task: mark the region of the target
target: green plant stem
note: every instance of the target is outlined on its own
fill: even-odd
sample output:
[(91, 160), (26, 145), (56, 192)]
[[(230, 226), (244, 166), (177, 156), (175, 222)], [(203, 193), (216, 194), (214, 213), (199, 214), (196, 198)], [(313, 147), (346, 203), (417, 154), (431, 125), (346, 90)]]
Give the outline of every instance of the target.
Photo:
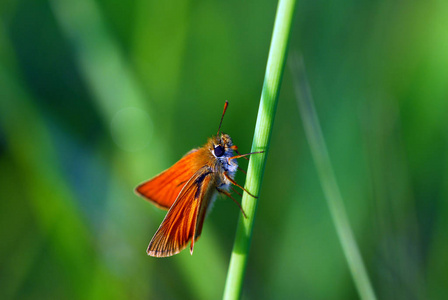
[[(257, 119), (253, 142), (251, 152), (260, 151), (265, 150), (263, 154), (252, 155), (250, 159), (246, 178), (245, 189), (258, 196), (261, 185), (266, 161), (268, 148), (275, 115), (280, 85), (284, 68), (290, 33), (290, 29), (294, 11), (295, 4), (295, 0), (280, 0), (278, 5), (268, 59)], [(237, 231), (229, 267), (223, 299), (239, 299), (241, 294), (253, 228), (257, 204), (258, 200), (244, 193), (242, 200), (242, 206), (247, 215), (247, 219), (240, 216), (238, 223)]]
[(376, 299), (375, 295), (359, 250), (349, 223), (343, 201), (334, 173), (320, 126), (307, 79), (303, 63), (304, 62), (296, 56), (292, 57), (291, 69), (294, 76), (295, 88), (301, 115), (313, 158), (316, 165), (322, 186), (338, 236), (352, 276), (361, 299), (365, 299), (372, 300)]

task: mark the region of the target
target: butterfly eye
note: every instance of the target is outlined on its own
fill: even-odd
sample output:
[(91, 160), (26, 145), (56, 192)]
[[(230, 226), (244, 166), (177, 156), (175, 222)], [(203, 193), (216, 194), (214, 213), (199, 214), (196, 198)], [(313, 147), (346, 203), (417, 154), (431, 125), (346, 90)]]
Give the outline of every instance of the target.
[(224, 148), (220, 145), (219, 145), (215, 147), (214, 150), (214, 155), (217, 157), (221, 157), (224, 153)]

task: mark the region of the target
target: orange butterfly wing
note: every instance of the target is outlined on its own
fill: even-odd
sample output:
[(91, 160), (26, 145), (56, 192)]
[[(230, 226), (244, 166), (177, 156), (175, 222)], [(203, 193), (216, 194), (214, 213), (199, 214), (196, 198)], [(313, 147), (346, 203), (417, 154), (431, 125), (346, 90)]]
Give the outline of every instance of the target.
[(167, 210), (171, 207), (182, 189), (189, 180), (201, 166), (198, 166), (197, 161), (198, 161), (197, 157), (200, 153), (199, 149), (194, 149), (189, 152), (175, 164), (171, 167), (150, 180), (141, 184), (135, 189), (136, 193), (151, 201), (160, 208)]
[(201, 232), (206, 210), (212, 196), (216, 191), (215, 186), (216, 175), (211, 171), (209, 167), (203, 167), (193, 175), (189, 181), (185, 185), (178, 197), (172, 206), (149, 244), (147, 251), (148, 255), (159, 257), (167, 257), (178, 253), (185, 248), (191, 239), (190, 253), (193, 254), (194, 243), (199, 237)]

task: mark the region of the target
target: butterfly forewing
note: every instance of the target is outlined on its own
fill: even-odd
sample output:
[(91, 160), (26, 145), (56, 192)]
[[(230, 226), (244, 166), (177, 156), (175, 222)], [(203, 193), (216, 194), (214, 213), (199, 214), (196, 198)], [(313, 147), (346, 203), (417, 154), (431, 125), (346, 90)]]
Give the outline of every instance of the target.
[(175, 164), (170, 168), (150, 180), (143, 183), (136, 188), (136, 192), (140, 195), (155, 203), (158, 207), (165, 209), (169, 209), (172, 205), (187, 182), (201, 166), (197, 166), (196, 160), (198, 161), (197, 156), (201, 154), (197, 149), (193, 149)]
[(199, 212), (205, 211), (215, 190), (215, 179), (216, 174), (211, 171), (209, 167), (203, 167), (192, 176), (184, 186), (159, 228), (152, 239), (148, 247), (147, 252), (150, 256), (163, 257), (170, 256), (178, 253), (187, 246), (188, 243), (191, 239), (191, 246), (190, 251), (193, 252), (194, 243), (199, 237), (202, 227), (203, 221), (205, 214)]

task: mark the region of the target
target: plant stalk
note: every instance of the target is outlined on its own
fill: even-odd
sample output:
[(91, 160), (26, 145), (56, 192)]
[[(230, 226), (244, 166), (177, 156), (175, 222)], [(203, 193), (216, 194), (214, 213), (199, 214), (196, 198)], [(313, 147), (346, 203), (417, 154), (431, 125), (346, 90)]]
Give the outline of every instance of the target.
[[(284, 68), (295, 4), (295, 0), (280, 0), (278, 5), (268, 59), (262, 91), (251, 152), (262, 151), (265, 153), (252, 155), (249, 162), (245, 186), (244, 188), (255, 195), (259, 195), (265, 166), (278, 98), (280, 84), (282, 79)], [(242, 206), (247, 215), (247, 219), (240, 216), (238, 223), (234, 245), (229, 266), (223, 298), (227, 300), (235, 299), (239, 299), (241, 295), (255, 217), (256, 207), (257, 209), (258, 198), (254, 198), (244, 193), (242, 200)]]
[(361, 300), (375, 300), (376, 297), (367, 273), (363, 260), (347, 217), (346, 211), (331, 163), (316, 111), (306, 75), (303, 59), (299, 59), (297, 55), (291, 57), (291, 69), (295, 83), (295, 89), (299, 108), (304, 125), (304, 127), (318, 173), (322, 187), (343, 252), (345, 256), (353, 279)]

